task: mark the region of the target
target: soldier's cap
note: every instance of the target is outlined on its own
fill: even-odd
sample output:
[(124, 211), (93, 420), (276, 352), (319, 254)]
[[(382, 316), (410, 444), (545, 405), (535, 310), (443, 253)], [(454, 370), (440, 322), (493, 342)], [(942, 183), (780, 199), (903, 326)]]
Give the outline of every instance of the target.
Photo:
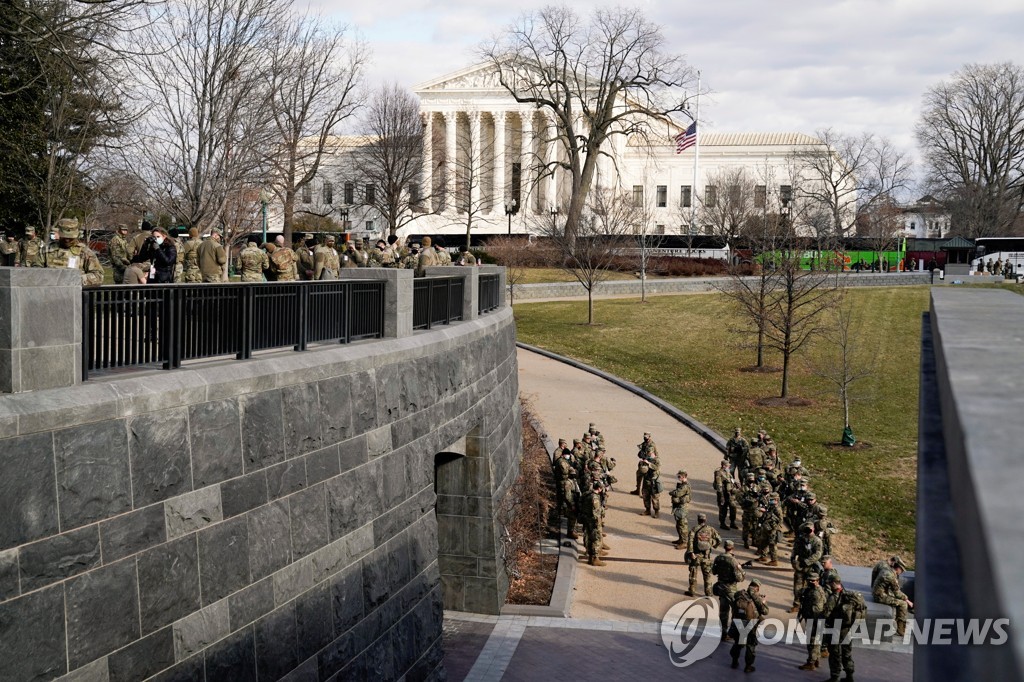
[(816, 581), (820, 580), (820, 575), (817, 571), (808, 571), (807, 576), (808, 581)]
[(121, 224), (117, 224), (116, 229), (119, 232), (126, 231), (128, 230), (128, 226), (123, 223), (119, 223)]
[(326, 238), (326, 243), (333, 243), (337, 240), (336, 239), (334, 235), (328, 235)]
[(809, 531), (813, 532), (814, 527), (812, 523), (808, 522), (804, 522), (800, 527), (800, 531)]
[(823, 554), (821, 557), (820, 561), (822, 564), (826, 561), (830, 560), (831, 556), (828, 554)]
[(314, 234), (310, 233), (305, 233), (304, 232), (303, 237), (304, 240), (308, 240), (315, 239), (315, 238)]
[(702, 521), (706, 521), (707, 517), (705, 513), (698, 513), (697, 518), (699, 522)]
[(589, 430), (593, 431), (595, 428), (596, 424), (592, 422), (590, 423), (589, 424)]
[(558, 443), (560, 444), (567, 443), (566, 439), (562, 438), (559, 438)]
[(720, 465), (721, 466), (729, 466), (729, 461), (726, 459), (722, 459)]
[(601, 482), (597, 481), (595, 481), (593, 485), (593, 489), (596, 491), (604, 489), (603, 488), (603, 486)]
[(723, 544), (723, 545), (726, 550), (735, 548), (734, 547), (734, 543), (731, 539), (726, 539)]
[(736, 434), (740, 434), (741, 433), (741, 429), (740, 427), (736, 427), (734, 430), (735, 435)]
[(762, 587), (762, 582), (755, 578), (750, 580), (749, 585), (751, 587)]
[(815, 492), (809, 491), (808, 498), (809, 502), (811, 500), (817, 500)]
[(686, 477), (688, 475), (686, 470), (678, 470), (677, 475), (678, 476)]
[(580, 444), (581, 442), (581, 440), (577, 438), (574, 438), (573, 441), (574, 444)]
[(363, 244), (363, 240), (361, 237), (357, 237), (354, 241), (356, 246), (359, 246)]
[(79, 228), (79, 222), (77, 218), (67, 218), (65, 219), (60, 219), (57, 223), (57, 228), (61, 238), (77, 239), (80, 233)]
[(751, 480), (755, 480), (755, 473), (753, 472), (748, 472), (746, 475), (746, 479)]
[(796, 460), (795, 458), (790, 466), (797, 467), (801, 466), (801, 461), (798, 457)]
[(26, 234), (35, 234), (36, 230), (37, 229), (33, 226), (26, 226), (25, 230)]
[(891, 558), (890, 562), (893, 568), (898, 568), (904, 571), (908, 570), (907, 569), (906, 565), (901, 557), (897, 555)]
[(651, 433), (647, 432), (646, 431), (643, 435), (644, 438), (648, 438), (651, 437)]

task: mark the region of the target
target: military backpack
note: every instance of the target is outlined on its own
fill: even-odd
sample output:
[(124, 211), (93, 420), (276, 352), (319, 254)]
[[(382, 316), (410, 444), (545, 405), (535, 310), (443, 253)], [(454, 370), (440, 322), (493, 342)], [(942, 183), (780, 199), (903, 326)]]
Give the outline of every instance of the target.
[(694, 545), (696, 550), (700, 552), (706, 552), (711, 550), (713, 546), (713, 540), (712, 529), (706, 525), (703, 526), (696, 532)]
[(758, 617), (758, 611), (756, 603), (750, 594), (745, 590), (740, 590), (734, 596), (734, 603), (735, 609), (742, 619), (746, 621), (756, 620)]

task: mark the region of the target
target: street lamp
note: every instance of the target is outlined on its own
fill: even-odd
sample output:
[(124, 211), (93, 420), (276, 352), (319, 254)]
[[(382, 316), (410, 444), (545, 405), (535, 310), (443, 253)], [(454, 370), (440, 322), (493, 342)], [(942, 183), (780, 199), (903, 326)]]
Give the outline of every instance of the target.
[(339, 208), (339, 215), (341, 219), (343, 231), (348, 232), (349, 212), (349, 208)]
[(265, 245), (267, 241), (267, 206), (272, 197), (269, 191), (265, 189), (260, 190), (259, 198), (261, 203), (262, 215), (262, 241)]
[(518, 210), (518, 202), (514, 197), (509, 205), (509, 203), (505, 203), (505, 213), (508, 219), (508, 236), (511, 236), (511, 221), (513, 215), (517, 214)]

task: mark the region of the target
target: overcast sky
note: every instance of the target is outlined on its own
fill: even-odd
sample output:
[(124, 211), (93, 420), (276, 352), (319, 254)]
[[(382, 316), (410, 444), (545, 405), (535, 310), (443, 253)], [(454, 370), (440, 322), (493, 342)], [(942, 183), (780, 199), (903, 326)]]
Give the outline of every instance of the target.
[[(659, 1), (618, 3), (643, 8), (649, 19), (663, 26), (667, 49), (681, 54), (702, 73), (703, 82), (713, 93), (701, 100), (700, 119), (712, 130), (720, 132), (790, 131), (811, 133), (826, 126), (848, 133), (867, 131), (886, 136), (911, 153), (915, 151), (913, 133), (923, 92), (969, 62), (1024, 61), (1024, 0), (816, 0), (720, 0), (708, 2)], [(525, 12), (553, 3), (530, 0), (369, 0), (312, 0), (324, 13), (358, 27), (370, 45), (374, 57), (367, 76), (370, 82), (394, 80), (408, 88), (475, 63), (474, 48)], [(567, 2), (581, 13), (588, 13), (593, 3)]]

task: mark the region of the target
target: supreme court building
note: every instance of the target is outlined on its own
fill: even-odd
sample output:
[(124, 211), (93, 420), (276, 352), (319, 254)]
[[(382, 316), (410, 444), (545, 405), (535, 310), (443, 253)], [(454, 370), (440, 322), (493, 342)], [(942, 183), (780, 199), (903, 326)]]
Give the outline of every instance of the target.
[[(488, 66), (478, 65), (419, 85), (413, 90), (419, 98), (425, 134), (421, 181), (416, 202), (418, 216), (398, 233), (465, 235), (468, 214), (471, 214), (474, 235), (539, 233), (568, 204), (569, 182), (565, 171), (542, 173), (543, 164), (558, 160), (561, 151), (555, 142), (554, 124), (544, 110), (515, 102)], [(610, 156), (601, 159), (592, 192), (607, 190), (624, 192), (649, 209), (649, 233), (680, 234), (690, 230), (694, 207), (715, 201), (721, 190), (713, 184), (723, 171), (742, 167), (757, 184), (755, 195), (771, 209), (792, 196), (793, 177), (791, 156), (794, 151), (823, 146), (817, 138), (801, 133), (737, 133), (700, 130), (699, 145), (676, 154), (675, 138), (686, 125), (662, 120), (647, 143), (617, 135), (610, 138), (604, 151)], [(317, 179), (296, 205), (298, 211), (328, 212), (334, 207), (347, 221), (346, 227), (357, 233), (381, 235), (387, 227), (377, 211), (365, 206), (374, 188), (353, 175), (351, 154), (368, 140), (354, 135), (333, 137)], [(698, 216), (693, 229), (704, 232)], [(694, 159), (700, 153), (695, 175)]]

